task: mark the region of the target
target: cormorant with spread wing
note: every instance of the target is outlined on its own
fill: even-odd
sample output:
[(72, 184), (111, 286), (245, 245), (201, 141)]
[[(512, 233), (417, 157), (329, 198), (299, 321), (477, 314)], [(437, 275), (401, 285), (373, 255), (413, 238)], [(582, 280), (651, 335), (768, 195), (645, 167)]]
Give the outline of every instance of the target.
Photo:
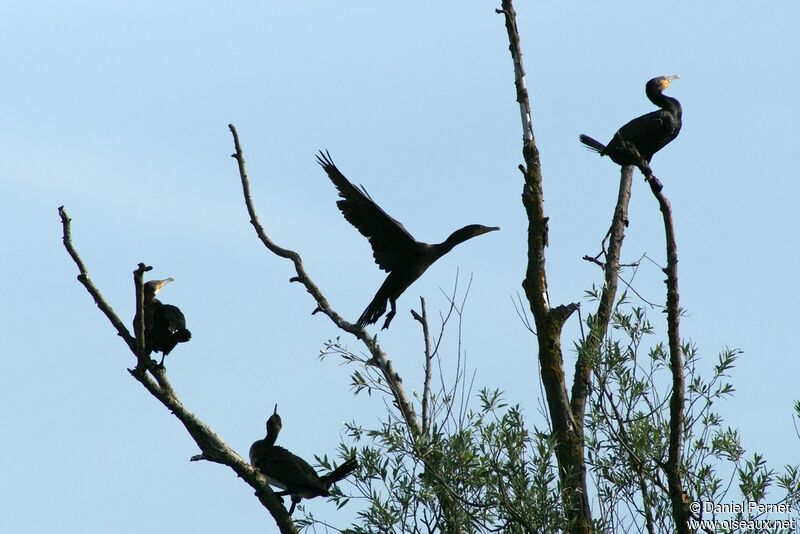
[(466, 226), (452, 233), (444, 242), (433, 245), (417, 241), (401, 224), (390, 216), (374, 202), (363, 187), (357, 188), (337, 169), (327, 151), (318, 153), (317, 160), (337, 188), (342, 199), (336, 202), (346, 220), (368, 239), (373, 250), (374, 259), (379, 268), (389, 273), (373, 299), (358, 319), (357, 326), (362, 328), (377, 321), (386, 312), (387, 300), (391, 305), (391, 311), (387, 314), (382, 328), (386, 330), (395, 314), (397, 298), (436, 261), (459, 244), (474, 237), (499, 229), (475, 224)]
[(148, 355), (153, 351), (162, 353), (162, 358), (159, 365), (163, 366), (164, 357), (170, 353), (178, 343), (190, 341), (191, 333), (186, 328), (185, 317), (178, 307), (160, 302), (156, 296), (163, 287), (175, 279), (168, 278), (163, 280), (151, 280), (145, 283), (143, 288), (144, 298), (143, 304), (145, 320), (145, 347)]
[(278, 414), (276, 405), (273, 415), (268, 419), (266, 425), (267, 433), (264, 439), (258, 440), (251, 445), (249, 452), (251, 464), (264, 474), (269, 484), (285, 490), (275, 493), (279, 496), (290, 495), (292, 500), (292, 505), (289, 511), (290, 516), (299, 502), (304, 498), (308, 499), (320, 496), (330, 496), (329, 487), (346, 477), (358, 467), (356, 459), (351, 458), (329, 473), (320, 477), (316, 472), (306, 461), (283, 448), (274, 444), (282, 427), (282, 421)]
[(632, 156), (632, 148), (636, 149), (642, 158), (649, 163), (654, 154), (677, 137), (682, 125), (682, 108), (678, 100), (663, 94), (663, 92), (678, 75), (657, 77), (648, 81), (646, 85), (646, 94), (649, 100), (661, 109), (635, 118), (620, 128), (609, 143), (605, 145), (582, 133), (579, 137), (580, 141), (591, 150), (598, 152), (601, 156), (606, 155), (619, 165), (637, 165), (636, 158)]

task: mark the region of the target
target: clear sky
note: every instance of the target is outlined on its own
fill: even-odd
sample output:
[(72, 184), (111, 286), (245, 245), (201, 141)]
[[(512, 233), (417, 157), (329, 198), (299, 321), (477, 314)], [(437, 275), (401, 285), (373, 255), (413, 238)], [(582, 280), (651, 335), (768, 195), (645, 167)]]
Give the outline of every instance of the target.
[[(541, 427), (535, 341), (519, 322), (511, 303), (524, 274), (526, 221), (520, 199), (521, 133), (505, 29), (493, 2), (236, 2), (55, 2), (7, 0), (0, 5), (2, 278), (0, 415), (6, 430), (0, 444), (0, 532), (269, 532), (271, 521), (248, 487), (222, 466), (187, 461), (199, 451), (179, 423), (126, 373), (133, 357), (75, 279), (76, 269), (62, 248), (57, 207), (64, 204), (73, 220), (73, 238), (99, 288), (126, 323), (133, 315), (132, 271), (140, 260), (154, 266), (152, 277), (176, 279), (161, 295), (184, 310), (193, 338), (166, 359), (171, 379), (184, 403), (244, 456), (277, 402), (285, 424), (281, 443), (306, 458), (335, 451), (346, 419), (374, 426), (384, 407), (380, 398), (353, 397), (348, 389), (350, 368), (316, 358), (324, 341), (339, 334), (299, 285), (288, 283), (292, 265), (267, 253), (253, 233), (243, 206), (227, 123), (238, 126), (261, 219), (277, 243), (302, 253), (307, 269), (339, 313), (355, 321), (383, 279), (366, 241), (339, 215), (334, 188), (314, 160), (315, 150), (328, 148), (339, 168), (422, 241), (437, 242), (468, 222), (496, 225), (503, 229), (465, 244), (440, 261), (400, 299), (392, 328), (378, 337), (411, 391), (420, 391), (422, 340), (408, 310), (424, 295), (432, 317), (447, 304), (438, 288), (451, 288), (457, 271), (474, 279), (464, 318), (463, 344), (478, 386), (499, 387)], [(595, 253), (611, 219), (619, 168), (578, 145), (582, 131), (605, 142), (624, 121), (651, 110), (643, 85), (653, 75), (680, 74), (670, 91), (685, 107), (681, 137), (652, 160), (674, 208), (679, 246), (681, 303), (688, 310), (681, 333), (698, 344), (707, 369), (725, 345), (745, 351), (733, 374), (737, 396), (718, 408), (741, 430), (745, 448), (764, 451), (773, 467), (800, 461), (791, 412), (800, 366), (795, 342), (798, 250), (797, 109), (800, 4), (794, 1), (700, 2), (518, 2), (519, 17), (550, 220), (550, 298), (556, 304), (580, 300), (602, 273), (580, 257)], [(637, 174), (622, 260), (633, 261), (644, 253), (664, 264), (663, 234), (657, 204)], [(663, 275), (652, 263), (639, 270), (635, 287), (652, 301), (664, 300)], [(340, 526), (358, 509), (354, 501), (344, 513), (317, 499), (309, 509)], [(571, 376), (574, 318), (564, 335)]]

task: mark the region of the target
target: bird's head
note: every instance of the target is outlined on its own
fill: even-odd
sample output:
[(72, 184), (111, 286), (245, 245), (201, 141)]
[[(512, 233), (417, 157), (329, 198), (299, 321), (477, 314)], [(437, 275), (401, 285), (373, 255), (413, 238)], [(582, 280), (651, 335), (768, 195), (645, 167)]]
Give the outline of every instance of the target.
[(448, 240), (456, 238), (459, 242), (493, 231), (501, 230), (499, 227), (492, 227), (476, 224), (471, 224), (460, 229), (453, 233)]
[(664, 91), (674, 80), (679, 79), (679, 75), (671, 75), (669, 76), (662, 76), (656, 77), (648, 81), (646, 86), (646, 90), (648, 93), (653, 92), (659, 93)]
[(498, 226), (484, 226), (481, 224), (470, 224), (462, 228), (460, 228), (454, 232), (442, 243), (437, 246), (438, 257), (448, 253), (455, 246), (467, 240), (489, 232), (493, 232), (500, 229)]
[(489, 227), (477, 224), (472, 224), (455, 231), (438, 247), (440, 255), (445, 254), (455, 246), (469, 239), (489, 232), (499, 230), (499, 227)]
[(148, 301), (154, 299), (160, 290), (167, 284), (174, 281), (172, 277), (166, 279), (160, 280), (151, 280), (145, 283), (143, 289), (145, 300)]
[(475, 236), (481, 235), (493, 231), (497, 231), (501, 229), (498, 227), (490, 227), (476, 224), (474, 225), (470, 225), (466, 227), (470, 229), (469, 231)]
[(267, 421), (266, 426), (268, 434), (274, 433), (277, 434), (282, 428), (282, 422), (281, 418), (277, 412), (277, 405), (276, 403), (273, 413)]

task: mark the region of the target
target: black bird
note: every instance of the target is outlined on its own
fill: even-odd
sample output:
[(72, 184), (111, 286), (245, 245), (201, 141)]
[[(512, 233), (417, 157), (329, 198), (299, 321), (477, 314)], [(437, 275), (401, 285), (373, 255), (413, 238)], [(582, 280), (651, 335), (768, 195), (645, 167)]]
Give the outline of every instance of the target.
[(679, 78), (677, 75), (656, 77), (648, 81), (646, 85), (646, 94), (649, 100), (662, 109), (635, 118), (620, 128), (609, 143), (605, 145), (582, 133), (579, 137), (580, 141), (590, 149), (598, 153), (602, 156), (607, 155), (616, 163), (620, 165), (634, 165), (638, 163), (633, 155), (636, 151), (645, 161), (649, 163), (654, 154), (677, 137), (682, 125), (682, 108), (678, 100), (663, 94), (672, 81)]
[(251, 445), (249, 452), (250, 461), (267, 479), (268, 483), (285, 491), (275, 493), (279, 496), (290, 495), (292, 500), (292, 505), (289, 511), (290, 516), (302, 498), (308, 499), (320, 496), (330, 496), (329, 488), (334, 484), (343, 479), (359, 467), (355, 458), (351, 458), (329, 473), (320, 477), (316, 472), (306, 461), (283, 448), (274, 444), (282, 427), (282, 421), (278, 414), (276, 405), (273, 415), (268, 419), (266, 425), (267, 433), (264, 439), (258, 440)]
[(373, 250), (374, 259), (379, 268), (389, 273), (373, 299), (358, 319), (357, 326), (362, 328), (368, 324), (374, 324), (385, 312), (389, 300), (392, 310), (387, 314), (382, 328), (386, 330), (395, 314), (397, 298), (436, 261), (459, 244), (471, 238), (499, 229), (475, 224), (466, 226), (452, 233), (444, 242), (433, 245), (417, 241), (401, 224), (390, 216), (373, 201), (363, 186), (357, 188), (341, 173), (332, 161), (329, 152), (319, 152), (317, 160), (337, 188), (342, 199), (336, 202), (344, 216), (361, 234), (368, 238)]
[(164, 357), (170, 353), (178, 343), (190, 341), (191, 335), (190, 331), (186, 329), (185, 317), (178, 307), (160, 302), (156, 297), (163, 286), (175, 280), (168, 278), (163, 280), (151, 280), (145, 283), (143, 288), (144, 298), (143, 304), (145, 320), (145, 348), (148, 355), (153, 351), (162, 353), (162, 358), (159, 365), (163, 366)]

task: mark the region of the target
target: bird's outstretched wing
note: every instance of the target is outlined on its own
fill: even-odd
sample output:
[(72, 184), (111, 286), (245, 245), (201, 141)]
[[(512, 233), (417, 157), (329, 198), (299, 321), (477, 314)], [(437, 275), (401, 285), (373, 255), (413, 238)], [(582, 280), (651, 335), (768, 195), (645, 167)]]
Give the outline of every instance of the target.
[(417, 242), (400, 223), (393, 218), (374, 202), (364, 188), (354, 186), (338, 169), (332, 161), (329, 153), (320, 151), (317, 156), (317, 160), (337, 188), (342, 199), (338, 201), (337, 205), (347, 221), (351, 223), (361, 234), (367, 237), (373, 250), (374, 260), (383, 271), (391, 272), (398, 264), (402, 264), (406, 255), (415, 248)]

